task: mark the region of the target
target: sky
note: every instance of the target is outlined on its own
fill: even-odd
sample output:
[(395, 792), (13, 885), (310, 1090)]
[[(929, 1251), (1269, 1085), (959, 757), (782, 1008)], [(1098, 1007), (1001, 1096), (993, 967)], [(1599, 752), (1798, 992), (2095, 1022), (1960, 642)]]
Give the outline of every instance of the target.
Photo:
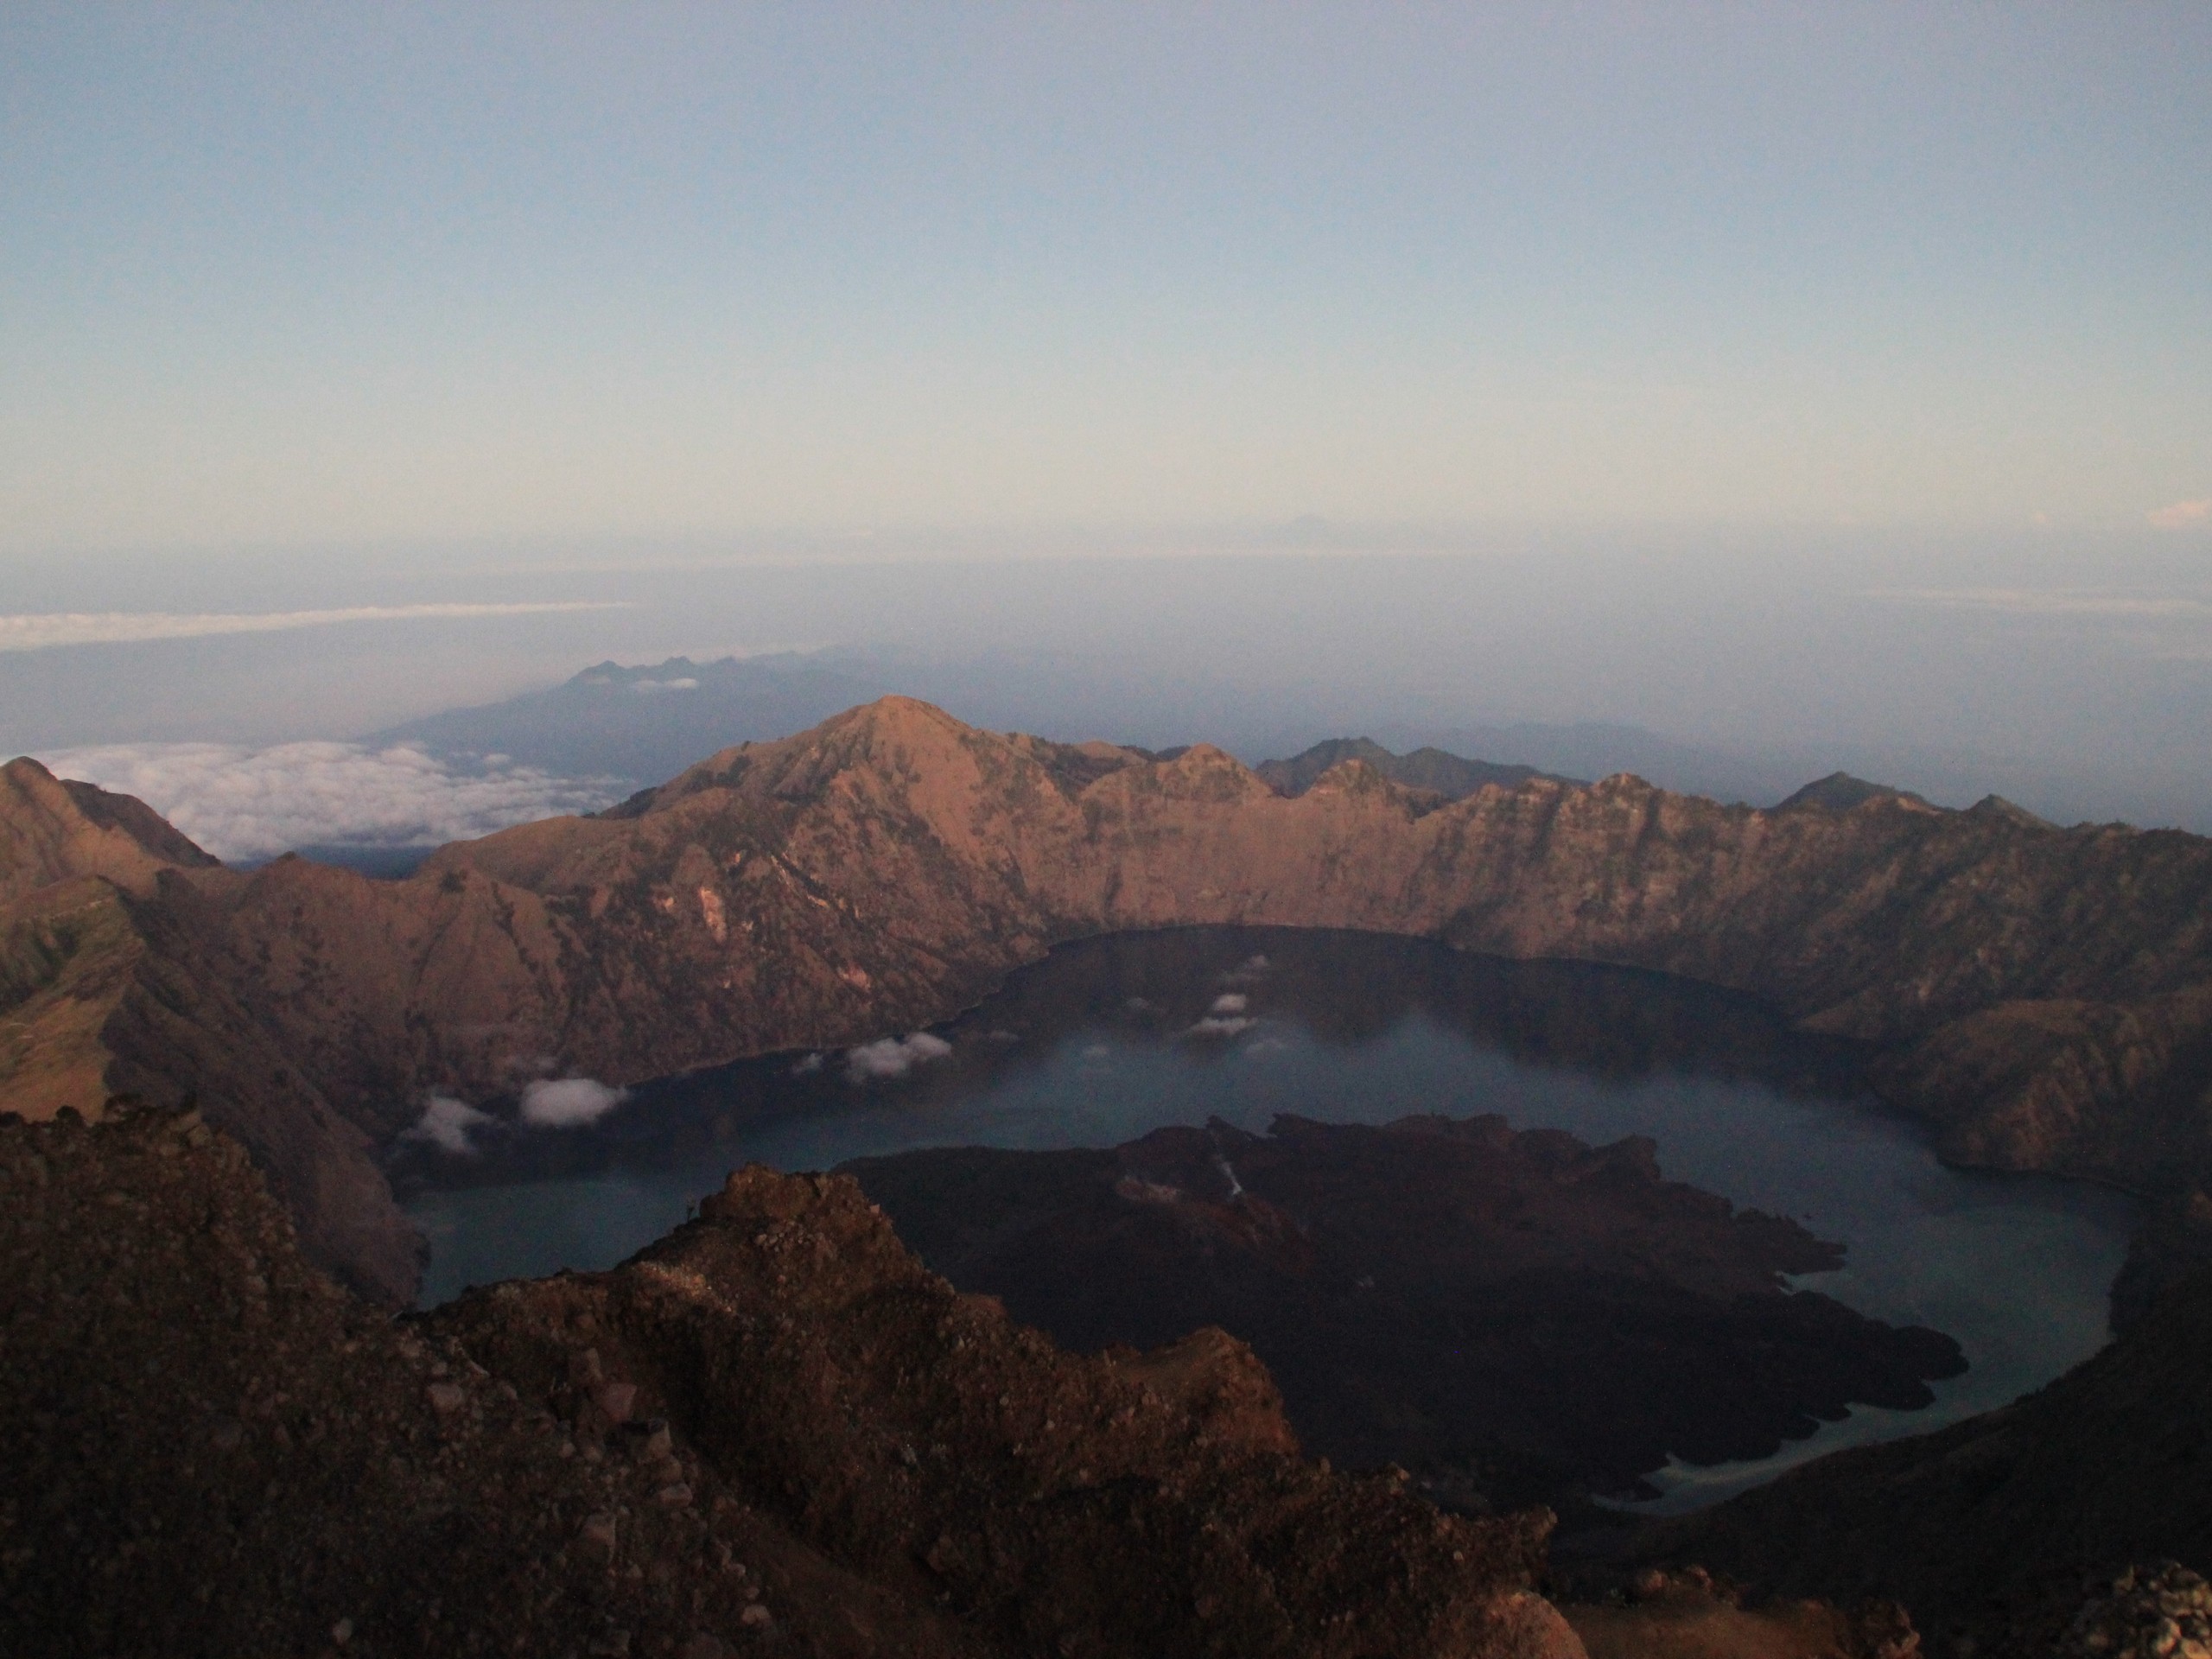
[(2210, 11), (2179, 5), (904, 5), (38, 6), (0, 13), (0, 522), (16, 550), (506, 537), (1221, 527), (1300, 519), (1432, 528), (1482, 522), (2116, 524), (2212, 495)]
[[(1367, 728), (1417, 738), (1596, 721), (1763, 759), (1760, 781), (1847, 761), (1963, 801), (1996, 787), (2058, 815), (2212, 824), (2212, 9), (2201, 4), (974, 5), (45, 5), (15, 0), (0, 31), (0, 749), (132, 748), (115, 767), (154, 779), (232, 766), (246, 798), (298, 771), (269, 745), (353, 741), (411, 716), (555, 682), (594, 662), (795, 648), (863, 649), (969, 664), (973, 712), (1067, 735), (1285, 744)], [(562, 779), (472, 779), (467, 801), (424, 807), (423, 768), (402, 760), (381, 820), (474, 825), (509, 798), (575, 798)], [(353, 777), (359, 756), (321, 751), (308, 774)]]

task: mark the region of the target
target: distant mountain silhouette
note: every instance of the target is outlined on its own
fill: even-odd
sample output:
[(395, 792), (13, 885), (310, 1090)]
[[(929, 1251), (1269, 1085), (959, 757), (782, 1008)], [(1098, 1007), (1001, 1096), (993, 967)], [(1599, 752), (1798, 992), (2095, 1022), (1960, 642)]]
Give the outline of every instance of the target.
[(1897, 800), (1924, 806), (1930, 804), (1918, 793), (1864, 779), (1839, 770), (1803, 786), (1771, 809), (1779, 811), (1804, 807), (1818, 807), (1834, 810), (1847, 810), (1873, 800)]
[(1978, 816), (1999, 819), (2024, 828), (2047, 829), (2056, 827), (2053, 823), (1999, 795), (1992, 792), (1965, 810)]
[(1466, 759), (1436, 747), (1424, 747), (1401, 756), (1367, 737), (1325, 740), (1287, 760), (1269, 760), (1254, 768), (1277, 791), (1294, 798), (1303, 794), (1328, 771), (1348, 760), (1363, 761), (1392, 781), (1408, 787), (1431, 791), (1452, 799), (1459, 799), (1490, 784), (1511, 788), (1541, 777), (1573, 784), (1584, 780), (1560, 778), (1524, 765), (1502, 764)]
[(559, 685), (491, 704), (441, 712), (377, 733), (370, 742), (416, 741), (448, 753), (498, 753), (564, 775), (605, 775), (639, 783), (664, 780), (706, 754), (740, 742), (779, 739), (884, 693), (885, 685), (795, 652), (697, 663), (680, 656), (652, 666), (626, 667), (609, 660), (584, 670)]

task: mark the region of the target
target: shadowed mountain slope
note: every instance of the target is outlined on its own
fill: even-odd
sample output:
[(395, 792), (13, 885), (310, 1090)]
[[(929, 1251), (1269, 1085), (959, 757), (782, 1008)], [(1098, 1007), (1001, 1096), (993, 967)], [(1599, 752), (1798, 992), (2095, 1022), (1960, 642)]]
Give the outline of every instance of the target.
[(1649, 1547), (1665, 1558), (1696, 1560), (1779, 1594), (1854, 1597), (1871, 1586), (1908, 1604), (1923, 1630), (1970, 1634), (1985, 1653), (2048, 1654), (2088, 1584), (2106, 1582), (2131, 1563), (2172, 1556), (2202, 1567), (2212, 1556), (2212, 1273), (2183, 1281), (2116, 1344), (2031, 1396), (1931, 1435), (1834, 1453), (1709, 1511), (1659, 1527)]

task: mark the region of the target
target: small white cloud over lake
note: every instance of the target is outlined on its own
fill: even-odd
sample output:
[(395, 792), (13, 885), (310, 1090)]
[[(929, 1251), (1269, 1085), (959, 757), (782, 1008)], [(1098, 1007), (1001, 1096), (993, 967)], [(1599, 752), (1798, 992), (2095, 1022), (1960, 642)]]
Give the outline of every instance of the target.
[(951, 1044), (928, 1033), (915, 1033), (903, 1038), (887, 1038), (851, 1048), (846, 1056), (848, 1077), (855, 1084), (903, 1077), (916, 1065), (944, 1058), (952, 1052)]
[(527, 1084), (523, 1091), (520, 1112), (521, 1121), (533, 1127), (557, 1128), (586, 1127), (596, 1122), (629, 1098), (629, 1091), (585, 1077), (551, 1080), (539, 1080)]
[(1209, 1015), (1186, 1028), (1185, 1034), (1197, 1037), (1222, 1038), (1233, 1037), (1258, 1025), (1261, 1021), (1253, 1018), (1236, 1015)]

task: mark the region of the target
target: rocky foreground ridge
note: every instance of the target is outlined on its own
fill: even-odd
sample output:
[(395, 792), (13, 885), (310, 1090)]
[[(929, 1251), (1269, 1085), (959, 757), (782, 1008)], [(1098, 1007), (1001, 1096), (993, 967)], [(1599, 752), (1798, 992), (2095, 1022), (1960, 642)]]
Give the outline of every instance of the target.
[(216, 867), (136, 802), (56, 779), (22, 760), (0, 774), (0, 1087), (19, 1111), (95, 1110), (109, 1091), (205, 1099), (275, 1179), (315, 1257), (384, 1295), (408, 1294), (413, 1249), (370, 1154), (440, 1088), (481, 1100), (550, 1071), (629, 1082), (779, 1047), (852, 1043), (943, 1019), (1060, 940), (1103, 931), (1214, 922), (1337, 926), (1428, 936), (1473, 950), (1640, 965), (1758, 994), (1810, 1028), (1881, 1045), (1883, 1090), (1929, 1122), (1955, 1160), (2110, 1179), (2167, 1199), (2132, 1307), (2212, 1236), (2212, 1211), (2187, 1203), (2212, 1165), (2212, 842), (2177, 832), (2043, 826), (1999, 803), (1951, 812), (1895, 796), (1764, 811), (1670, 794), (1625, 775), (1581, 786), (1537, 777), (1449, 802), (1347, 762), (1287, 798), (1228, 755), (1202, 745), (1167, 760), (1101, 742), (1072, 747), (969, 728), (926, 704), (889, 697), (785, 741), (724, 751), (607, 815), (547, 821), (441, 849), (412, 880), (383, 883), (293, 858), (246, 876)]
[(88, 1127), (70, 1109), (43, 1126), (0, 1118), (0, 1651), (19, 1659), (68, 1655), (620, 1655), (1018, 1656), (1336, 1656), (1339, 1659), (1580, 1659), (1581, 1644), (1529, 1583), (1541, 1567), (1548, 1516), (1478, 1521), (1443, 1515), (1387, 1473), (1351, 1477), (1301, 1459), (1264, 1369), (1217, 1331), (1152, 1353), (1074, 1358), (922, 1269), (849, 1180), (738, 1173), (690, 1225), (613, 1272), (504, 1287), (404, 1321), (353, 1297), (310, 1266), (239, 1147), (191, 1114), (126, 1109)]

